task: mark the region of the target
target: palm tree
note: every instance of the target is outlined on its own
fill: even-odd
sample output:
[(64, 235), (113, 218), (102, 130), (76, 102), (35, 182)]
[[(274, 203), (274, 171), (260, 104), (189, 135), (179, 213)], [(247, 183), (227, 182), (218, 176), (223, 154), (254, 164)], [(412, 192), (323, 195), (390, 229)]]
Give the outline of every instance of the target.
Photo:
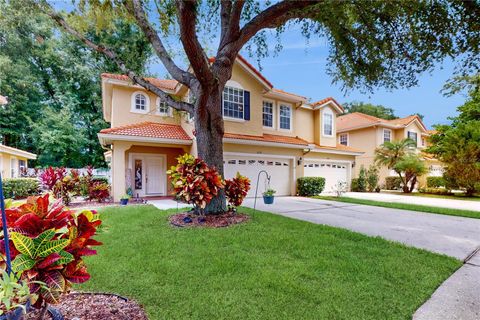
[(406, 193), (409, 189), (407, 185), (408, 181), (403, 176), (401, 171), (396, 168), (397, 164), (408, 155), (413, 154), (413, 151), (416, 146), (416, 142), (411, 139), (407, 138), (399, 141), (394, 141), (386, 142), (381, 145), (375, 149), (375, 164), (382, 166), (386, 166), (388, 169), (393, 170), (398, 174), (403, 184), (403, 188)]

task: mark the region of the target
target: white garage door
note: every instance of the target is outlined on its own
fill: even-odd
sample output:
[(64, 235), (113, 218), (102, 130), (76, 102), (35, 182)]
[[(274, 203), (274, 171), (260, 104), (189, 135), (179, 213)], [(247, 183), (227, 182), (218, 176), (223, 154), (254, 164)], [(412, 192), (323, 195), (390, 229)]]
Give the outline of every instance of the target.
[[(250, 197), (254, 197), (258, 174), (262, 170), (266, 170), (271, 177), (270, 187), (276, 190), (276, 195), (280, 196), (291, 195), (291, 179), (292, 165), (291, 160), (287, 159), (252, 156), (242, 156), (224, 155), (224, 172), (227, 179), (234, 177), (239, 172), (243, 175), (248, 177), (251, 181), (251, 188), (247, 196)], [(258, 195), (260, 196), (265, 190), (265, 176), (262, 172), (258, 187)]]
[(343, 182), (347, 182), (348, 172), (348, 164), (344, 163), (331, 162), (309, 161), (305, 161), (304, 166), (304, 175), (308, 177), (325, 177), (325, 187), (323, 192), (330, 193), (334, 191), (337, 183), (341, 181)]

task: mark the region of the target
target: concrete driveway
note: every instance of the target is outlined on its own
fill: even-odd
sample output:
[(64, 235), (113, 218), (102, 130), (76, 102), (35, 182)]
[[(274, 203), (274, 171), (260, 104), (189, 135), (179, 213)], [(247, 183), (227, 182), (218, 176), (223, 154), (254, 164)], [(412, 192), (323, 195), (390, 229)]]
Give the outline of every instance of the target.
[[(461, 260), (470, 259), (438, 288), (427, 302), (419, 308), (413, 316), (413, 320), (480, 320), (480, 303), (478, 299), (480, 295), (480, 252), (470, 257), (480, 245), (480, 219), (474, 219), (410, 211), (369, 206), (297, 197), (276, 197), (274, 205), (264, 205), (262, 199), (257, 199), (257, 209), (301, 220), (348, 229), (372, 236), (380, 236), (386, 239), (397, 241), (408, 245), (451, 256)], [(246, 199), (244, 205), (253, 207), (254, 199)]]
[(480, 201), (447, 199), (434, 197), (427, 197), (407, 195), (400, 193), (368, 193), (348, 192), (343, 196), (347, 197), (378, 201), (388, 202), (392, 202), (423, 205), (447, 208), (467, 210), (480, 211)]
[[(380, 236), (386, 239), (397, 241), (408, 245), (451, 256), (463, 260), (480, 245), (480, 219), (475, 219), (417, 212), (345, 203), (297, 197), (276, 197), (274, 205), (264, 205), (261, 197), (257, 201), (257, 209), (275, 213), (293, 218), (347, 229), (373, 236)], [(244, 206), (253, 207), (254, 198), (245, 199)]]

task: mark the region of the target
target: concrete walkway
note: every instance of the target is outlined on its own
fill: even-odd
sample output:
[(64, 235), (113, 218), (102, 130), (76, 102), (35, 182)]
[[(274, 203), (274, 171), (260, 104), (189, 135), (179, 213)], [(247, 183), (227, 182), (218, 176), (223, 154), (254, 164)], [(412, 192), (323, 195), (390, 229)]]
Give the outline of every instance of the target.
[[(451, 256), (464, 261), (480, 246), (480, 219), (474, 219), (410, 211), (344, 203), (304, 198), (290, 197), (276, 197), (274, 205), (264, 205), (262, 199), (257, 199), (257, 209), (315, 223), (344, 228), (372, 236), (380, 236), (386, 239), (397, 241), (408, 245)], [(432, 296), (414, 315), (413, 320), (480, 320), (480, 253), (477, 253), (438, 288)], [(247, 199), (243, 204), (253, 208), (253, 199)]]
[(348, 192), (343, 196), (347, 197), (378, 201), (389, 202), (393, 202), (422, 205), (455, 209), (470, 210), (476, 211), (480, 211), (480, 201), (459, 200), (430, 197), (415, 196), (391, 193), (366, 193)]

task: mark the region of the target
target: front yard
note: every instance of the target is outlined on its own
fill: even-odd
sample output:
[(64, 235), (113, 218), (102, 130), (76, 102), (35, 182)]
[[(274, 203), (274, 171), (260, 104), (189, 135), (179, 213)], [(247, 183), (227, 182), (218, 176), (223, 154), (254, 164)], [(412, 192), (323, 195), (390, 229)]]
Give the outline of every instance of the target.
[[(460, 261), (425, 251), (335, 228), (308, 223), (258, 211), (249, 223), (228, 228), (210, 229), (177, 229), (167, 224), (167, 217), (175, 211), (161, 211), (151, 206), (130, 206), (122, 208), (104, 208), (101, 212), (107, 230), (97, 238), (105, 244), (98, 249), (99, 254), (87, 260), (92, 279), (78, 289), (115, 292), (135, 299), (144, 305), (151, 319), (409, 319), (417, 308), (426, 301), (438, 286), (461, 265)], [(248, 208), (242, 211), (253, 213)]]

